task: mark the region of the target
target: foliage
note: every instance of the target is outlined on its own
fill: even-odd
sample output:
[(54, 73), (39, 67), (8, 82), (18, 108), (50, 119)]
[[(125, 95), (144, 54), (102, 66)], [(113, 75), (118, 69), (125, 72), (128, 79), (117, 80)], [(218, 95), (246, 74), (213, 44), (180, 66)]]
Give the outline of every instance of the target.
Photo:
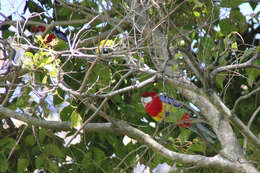
[[(193, 167), (188, 163), (171, 160), (143, 145), (141, 141), (132, 141), (126, 145), (122, 142), (125, 136), (124, 132), (117, 131), (113, 133), (105, 131), (99, 132), (81, 130), (76, 143), (67, 146), (69, 140), (81, 125), (94, 115), (90, 122), (104, 124), (110, 120), (105, 115), (116, 120), (121, 120), (151, 136), (171, 151), (193, 155), (215, 156), (222, 147), (221, 141), (216, 141), (214, 145), (210, 146), (205, 143), (201, 137), (186, 129), (179, 129), (176, 124), (183, 113), (189, 108), (189, 111), (204, 117), (200, 111), (194, 111), (190, 107), (174, 108), (169, 111), (173, 116), (169, 116), (154, 128), (151, 124), (152, 120), (146, 113), (140, 101), (140, 94), (145, 91), (163, 92), (187, 105), (193, 101), (184, 96), (180, 91), (165, 82), (166, 78), (159, 78), (151, 84), (141, 86), (137, 85), (151, 78), (154, 74), (152, 70), (158, 70), (157, 76), (164, 75), (165, 70), (160, 71), (155, 61), (167, 62), (164, 55), (157, 56), (155, 49), (159, 49), (153, 42), (150, 31), (138, 27), (139, 20), (135, 20), (132, 1), (94, 1), (84, 0), (80, 1), (46, 0), (29, 0), (24, 3), (24, 11), (20, 15), (20, 24), (16, 25), (17, 16), (10, 15), (0, 24), (2, 31), (0, 70), (1, 105), (17, 112), (21, 112), (43, 120), (57, 120), (70, 122), (70, 130), (62, 135), (58, 133), (61, 129), (39, 127), (30, 123), (17, 127), (13, 120), (4, 115), (0, 127), (0, 172), (33, 172), (37, 170), (44, 172), (131, 172), (138, 161), (154, 169), (159, 164), (165, 162), (172, 166), (175, 162), (177, 168)], [(240, 0), (232, 1), (189, 0), (185, 1), (149, 1), (148, 8), (144, 9), (150, 21), (146, 21), (147, 25), (154, 25), (154, 30), (159, 29), (162, 33), (167, 35), (168, 50), (174, 52), (170, 56), (176, 63), (169, 68), (172, 74), (181, 71), (183, 76), (207, 93), (212, 90), (216, 92), (226, 106), (246, 125), (256, 111), (257, 116), (253, 120), (250, 128), (255, 135), (260, 137), (260, 121), (258, 109), (260, 104), (259, 90), (260, 62), (259, 56), (249, 65), (242, 68), (235, 68), (218, 71), (212, 76), (214, 70), (231, 65), (237, 65), (247, 62), (259, 53), (259, 41), (256, 36), (260, 29), (259, 22), (260, 11), (247, 17), (242, 13), (239, 7), (244, 1)], [(67, 35), (68, 41), (60, 40), (63, 46), (56, 47), (43, 44), (53, 28), (58, 29)], [(245, 157), (254, 163), (255, 167), (259, 169), (259, 154), (252, 143), (246, 142)], [(28, 35), (32, 27), (39, 24), (49, 26), (44, 36)], [(186, 60), (187, 52), (181, 50), (188, 50), (192, 61), (200, 72), (205, 82), (201, 81)], [(235, 134), (242, 147), (245, 138), (234, 125)], [(187, 172), (216, 172), (215, 168), (199, 168)], [(256, 8), (257, 2), (250, 1), (247, 5), (252, 9)], [(22, 48), (25, 52), (19, 55), (17, 47)], [(224, 9), (229, 9), (229, 15), (223, 14)], [(242, 101), (236, 102), (242, 96), (246, 97)], [(12, 43), (8, 42), (8, 38), (15, 39)], [(229, 172), (220, 168), (219, 172)], [(16, 27), (15, 31), (11, 29), (11, 25)], [(101, 107), (99, 113), (93, 106), (97, 108)]]

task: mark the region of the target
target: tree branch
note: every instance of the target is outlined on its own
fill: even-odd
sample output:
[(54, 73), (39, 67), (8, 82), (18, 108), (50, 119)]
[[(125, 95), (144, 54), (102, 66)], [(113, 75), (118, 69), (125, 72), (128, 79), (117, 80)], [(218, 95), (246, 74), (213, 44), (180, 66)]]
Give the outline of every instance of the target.
[(240, 101), (246, 99), (250, 97), (254, 94), (260, 91), (260, 87), (252, 91), (246, 95), (239, 97), (236, 101), (232, 109), (233, 113), (235, 111), (237, 106)]
[[(0, 115), (5, 117), (14, 118), (18, 120), (22, 121), (28, 124), (29, 125), (37, 126), (38, 127), (42, 127), (47, 129), (51, 129), (59, 131), (70, 131), (74, 130), (70, 127), (71, 123), (66, 121), (65, 122), (55, 121), (49, 121), (42, 119), (37, 118), (25, 113), (21, 113), (11, 110), (0, 105)], [(84, 130), (88, 132), (104, 132), (115, 133), (119, 133), (119, 131), (111, 124), (113, 123), (90, 123), (86, 126), (85, 126)]]
[(60, 83), (58, 85), (61, 89), (74, 95), (79, 96), (84, 96), (95, 97), (102, 98), (111, 97), (128, 91), (144, 87), (145, 86), (156, 81), (157, 80), (157, 76), (155, 74), (154, 76), (142, 82), (123, 88), (113, 91), (110, 92), (106, 94), (90, 94), (87, 92), (81, 93), (73, 90), (65, 86), (64, 84)]
[[(198, 168), (205, 167), (211, 167), (228, 168), (232, 171), (236, 173), (239, 172), (247, 172), (244, 170), (250, 170), (250, 173), (256, 173), (258, 172), (255, 168), (250, 165), (237, 162), (234, 162), (224, 158), (220, 155), (216, 155), (212, 157), (208, 157), (200, 155), (195, 155), (185, 154), (174, 152), (166, 148), (162, 145), (153, 139), (152, 137), (138, 129), (133, 127), (129, 125), (125, 122), (124, 121), (116, 120), (109, 116), (104, 112), (99, 110), (99, 114), (106, 119), (110, 119), (108, 120), (113, 123), (114, 126), (118, 128), (120, 132), (132, 138), (133, 138), (146, 145), (155, 152), (171, 160), (189, 164), (193, 164), (197, 166)], [(90, 108), (94, 111), (98, 110), (97, 109), (94, 105), (90, 104), (89, 103), (89, 108)]]
[[(69, 146), (73, 139), (79, 134), (82, 129), (96, 117), (99, 114), (99, 110), (100, 112), (102, 108), (109, 99), (111, 97), (106, 97), (99, 106), (93, 114), (84, 122), (81, 126), (73, 135), (66, 145), (67, 146)], [(124, 75), (117, 83), (113, 88), (112, 91), (116, 89), (122, 82), (122, 81), (130, 75), (132, 74), (132, 71), (130, 71)]]
[(241, 133), (247, 137), (256, 148), (260, 149), (260, 139), (257, 138), (249, 129), (237, 116), (228, 109), (216, 94), (217, 93), (215, 93), (211, 95), (212, 100), (215, 105), (216, 105), (223, 115), (224, 116), (230, 120), (241, 132)]
[[(258, 107), (254, 112), (249, 121), (247, 125), (247, 126), (250, 131), (250, 127), (253, 121), (260, 110), (260, 106), (258, 106)], [(247, 138), (245, 138), (243, 143), (243, 147), (244, 153), (246, 152)]]
[[(221, 144), (222, 149), (220, 152), (223, 159), (226, 158), (233, 161), (240, 160), (244, 162), (247, 162), (240, 145), (237, 140), (237, 138), (229, 122), (227, 117), (222, 115), (225, 107), (220, 107), (219, 104), (224, 104), (217, 96), (218, 102), (219, 101), (217, 105), (214, 101), (215, 97), (212, 101), (211, 95), (216, 95), (216, 93), (212, 91), (212, 93), (207, 93), (197, 87), (185, 78), (185, 75), (181, 75), (181, 70), (178, 75), (178, 73), (171, 70), (175, 63), (173, 59), (172, 62), (167, 64), (166, 70), (164, 70), (164, 74), (159, 76), (162, 78), (179, 91), (182, 95), (193, 103), (198, 106), (202, 113), (206, 118), (209, 122), (217, 136)], [(162, 33), (160, 29), (152, 29), (155, 27), (151, 26), (153, 22), (149, 20), (148, 14), (143, 10), (150, 4), (142, 4), (138, 1), (133, 1), (135, 2), (132, 8), (138, 12), (136, 18), (140, 18), (136, 24), (138, 28), (145, 28), (144, 38), (148, 32), (152, 30), (151, 37), (154, 44), (154, 53), (152, 59), (155, 66), (158, 71), (162, 71), (163, 66), (159, 58), (162, 57), (168, 59), (167, 48), (167, 36)], [(247, 165), (252, 168), (256, 173), (257, 171), (253, 166)], [(144, 70), (144, 72), (147, 71), (151, 72), (149, 68), (145, 68), (149, 70)], [(251, 171), (245, 170), (243, 172), (249, 172)], [(234, 171), (235, 167), (232, 168)], [(228, 111), (230, 109), (226, 108)], [(238, 170), (239, 172), (242, 170)]]
[(240, 64), (229, 65), (220, 67), (212, 71), (210, 75), (212, 81), (215, 81), (215, 78), (217, 74), (222, 72), (224, 71), (238, 69), (248, 67), (256, 68), (260, 68), (260, 66), (254, 66), (252, 63), (252, 62), (260, 57), (260, 51), (256, 53), (253, 57), (254, 58), (249, 59), (247, 62)]
[(203, 83), (205, 83), (205, 80), (201, 74), (199, 70), (195, 61), (196, 58), (187, 50), (186, 49), (181, 47), (177, 47), (176, 50), (178, 50), (185, 54), (183, 57), (184, 57), (184, 60), (186, 63), (195, 74), (199, 80)]
[(249, 170), (253, 173), (257, 173), (258, 172), (255, 168), (241, 163), (233, 162), (223, 158), (219, 155), (218, 155), (211, 157), (207, 157), (199, 155), (195, 155), (183, 154), (171, 151), (160, 144), (148, 135), (145, 133), (129, 125), (123, 121), (112, 121), (114, 125), (118, 127), (124, 134), (132, 138), (136, 139), (140, 142), (146, 145), (155, 152), (171, 160), (189, 164), (193, 164), (197, 166), (197, 168), (204, 167), (211, 167), (228, 168), (233, 172), (237, 173), (238, 172), (244, 172), (245, 170)]

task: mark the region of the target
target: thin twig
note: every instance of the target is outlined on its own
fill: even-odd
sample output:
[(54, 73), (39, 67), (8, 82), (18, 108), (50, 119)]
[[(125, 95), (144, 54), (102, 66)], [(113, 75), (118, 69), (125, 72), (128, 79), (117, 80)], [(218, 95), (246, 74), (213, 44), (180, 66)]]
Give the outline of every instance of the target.
[(114, 169), (116, 171), (119, 167), (120, 165), (121, 167), (122, 162), (123, 164), (125, 160), (132, 154), (143, 148), (148, 148), (144, 145), (142, 145), (137, 148), (131, 151), (126, 155), (124, 157), (117, 165)]
[(224, 71), (238, 69), (248, 67), (256, 68), (260, 68), (260, 66), (256, 66), (252, 64), (252, 62), (260, 57), (260, 51), (256, 53), (255, 56), (244, 63), (231, 65), (223, 66), (216, 69), (211, 72), (210, 76), (212, 81), (215, 81), (215, 78), (217, 74), (222, 72)]
[(101, 98), (111, 97), (115, 95), (121, 94), (128, 91), (144, 87), (145, 86), (156, 81), (157, 80), (157, 76), (155, 75), (150, 78), (142, 82), (131, 85), (127, 87), (112, 91), (106, 94), (93, 94), (85, 93), (80, 93), (69, 88), (64, 85), (65, 84), (59, 83), (58, 85), (61, 89), (74, 95), (79, 96), (85, 96)]
[(95, 59), (95, 60), (91, 65), (86, 73), (82, 83), (78, 91), (80, 93), (84, 92), (83, 91), (86, 87), (88, 80), (90, 76), (90, 75), (94, 69), (95, 65), (96, 67), (97, 59)]
[[(254, 112), (249, 121), (247, 126), (248, 128), (249, 130), (250, 128), (250, 127), (253, 121), (260, 110), (260, 106), (258, 106), (258, 107)], [(247, 139), (248, 138), (245, 138), (243, 144), (243, 152), (246, 153)]]
[(10, 152), (7, 160), (9, 160), (11, 157), (16, 147), (19, 143), (24, 133), (28, 126), (25, 126), (22, 131), (14, 146), (12, 148)]
[(232, 110), (234, 113), (239, 102), (250, 97), (254, 94), (260, 91), (260, 87), (258, 88), (257, 88), (246, 95), (240, 97), (236, 100), (234, 105), (232, 109)]
[[(77, 32), (79, 33), (77, 33), (72, 45), (71, 49), (75, 49), (77, 47), (75, 47), (77, 40), (79, 43), (78, 39), (79, 35), (82, 31), (86, 29), (87, 28), (83, 27)], [(91, 18), (91, 22), (90, 20), (86, 25), (88, 26), (100, 16), (99, 15), (95, 16), (92, 20)]]
[[(92, 115), (84, 122), (81, 126), (74, 134), (70, 139), (66, 145), (66, 147), (68, 147), (74, 138), (79, 134), (82, 129), (83, 131), (83, 128), (97, 116), (99, 112), (105, 104), (109, 99), (110, 98), (109, 96), (105, 98), (100, 105)], [(131, 74), (132, 74), (132, 71), (130, 71), (124, 75), (118, 82), (114, 87), (112, 90), (112, 91), (116, 89), (122, 82), (123, 80)]]

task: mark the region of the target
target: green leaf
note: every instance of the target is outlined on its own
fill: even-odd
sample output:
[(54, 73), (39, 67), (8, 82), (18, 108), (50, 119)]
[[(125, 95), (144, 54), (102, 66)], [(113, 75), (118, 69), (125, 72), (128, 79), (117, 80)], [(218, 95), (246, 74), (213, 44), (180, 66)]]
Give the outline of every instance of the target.
[(33, 57), (35, 55), (31, 52), (26, 52), (25, 51), (24, 56)]
[(0, 153), (0, 172), (6, 172), (8, 170), (9, 164), (7, 163), (9, 163), (7, 159), (3, 153), (1, 151)]
[(232, 22), (236, 24), (237, 28), (239, 29), (239, 33), (243, 33), (247, 30), (248, 26), (248, 24), (244, 15), (240, 12), (239, 8), (235, 8), (231, 10), (230, 15), (230, 19), (232, 19)]
[(201, 61), (206, 63), (211, 62), (211, 60), (214, 54), (214, 51), (212, 51), (216, 46), (216, 45), (213, 38), (211, 37), (207, 38), (209, 37), (203, 37), (201, 41), (199, 50), (198, 54)]
[(71, 115), (71, 128), (75, 127), (73, 128), (79, 128), (80, 127), (82, 123), (82, 119), (80, 115), (80, 114), (75, 111), (73, 111)]
[(197, 11), (193, 11), (193, 13), (196, 18), (200, 18), (200, 13)]
[(191, 147), (190, 146), (190, 150), (197, 152), (199, 152), (204, 153), (206, 148), (204, 142), (200, 140), (199, 141), (196, 137), (193, 141), (193, 143)]
[(42, 84), (47, 84), (47, 81), (48, 77), (49, 76), (45, 75), (42, 80)]
[(27, 136), (26, 136), (25, 140), (25, 144), (28, 146), (33, 146), (35, 143), (34, 137), (35, 138), (33, 135), (29, 135)]
[(68, 48), (68, 43), (65, 41), (59, 38), (58, 39), (57, 45), (53, 48), (56, 50), (63, 50), (67, 48)]
[(28, 104), (28, 100), (30, 99), (30, 95), (22, 95), (24, 96), (18, 97), (16, 104), (18, 107), (23, 108), (27, 106)]
[(100, 149), (96, 147), (93, 149), (93, 156), (94, 160), (99, 161), (103, 160), (105, 158), (105, 154), (104, 151), (103, 151)]
[(12, 148), (15, 144), (15, 140), (12, 138), (7, 137), (0, 140), (0, 151), (8, 150), (12, 149)]
[(36, 168), (41, 169), (39, 168), (44, 168), (46, 164), (46, 160), (47, 161), (44, 155), (45, 154), (42, 154), (38, 156), (35, 160), (35, 164)]
[(62, 121), (69, 121), (71, 117), (72, 111), (73, 113), (73, 109), (70, 105), (68, 106), (67, 106), (64, 108), (63, 109), (60, 113), (60, 117)]
[(55, 161), (49, 160), (48, 161), (48, 165), (50, 170), (55, 173), (59, 173), (59, 168), (57, 164), (58, 163), (53, 162)]
[(219, 22), (219, 23), (221, 30), (221, 31), (224, 35), (228, 35), (230, 33), (234, 31), (237, 31), (238, 30), (236, 26), (232, 23), (230, 19), (224, 19)]
[(24, 158), (19, 158), (18, 160), (17, 173), (24, 172), (25, 169), (27, 168), (29, 164), (29, 160)]
[(176, 71), (178, 68), (178, 64), (175, 64), (172, 68), (173, 71)]
[(255, 80), (259, 75), (260, 77), (260, 73), (259, 70), (253, 69), (246, 69), (246, 73), (248, 76), (247, 81), (250, 87), (252, 87), (253, 84)]
[(237, 42), (233, 42), (235, 43), (232, 43), (231, 47), (233, 50), (237, 50), (238, 48)]
[(44, 152), (49, 155), (50, 155), (60, 158), (64, 158), (65, 155), (64, 154), (57, 145), (53, 144), (49, 143), (51, 144), (47, 144), (44, 148), (45, 148)]
[(54, 95), (53, 102), (55, 106), (59, 104), (63, 103), (64, 99), (64, 94), (66, 93), (62, 90), (58, 88), (53, 94)]
[(181, 53), (175, 53), (175, 57), (173, 57), (177, 60), (178, 59), (182, 59), (183, 58), (183, 54)]
[(199, 0), (189, 0), (189, 2), (193, 2), (195, 4), (199, 7), (202, 7), (203, 6), (203, 2), (202, 4)]
[(87, 152), (84, 156), (84, 157), (81, 162), (81, 165), (82, 167), (90, 172), (94, 172), (93, 161), (92, 156), (92, 152)]
[(56, 66), (53, 65), (53, 67), (52, 71), (49, 72), (49, 74), (52, 78), (53, 77), (57, 76), (58, 72), (58, 68), (57, 70)]
[(228, 8), (229, 7), (234, 8), (243, 3), (245, 1), (241, 0), (222, 0), (220, 4), (222, 8), (223, 7), (227, 7)]
[[(169, 111), (170, 111), (168, 116), (167, 114), (165, 115), (167, 115), (164, 120), (167, 122), (177, 123), (178, 121), (179, 120), (180, 120), (184, 113), (185, 112), (187, 112), (183, 109), (174, 107), (171, 107)], [(166, 109), (167, 111), (167, 108)]]
[(190, 137), (191, 131), (189, 129), (183, 128), (182, 127), (181, 132), (178, 137), (182, 142), (188, 141), (189, 137)]
[(44, 67), (44, 66), (53, 62), (54, 58), (55, 57), (44, 57), (40, 59), (38, 64), (37, 65), (38, 68)]
[(252, 49), (249, 49), (245, 50), (241, 56), (238, 58), (240, 59), (240, 63), (242, 63), (246, 61), (250, 58), (250, 55), (255, 51)]
[(225, 73), (220, 73), (216, 75), (216, 85), (219, 87), (223, 89), (223, 83), (226, 77), (226, 73), (224, 72)]
[[(253, 84), (255, 80), (259, 75), (260, 77), (260, 70), (255, 69), (251, 68), (246, 68), (246, 73), (248, 76), (247, 80), (250, 87), (252, 87)], [(254, 60), (253, 65), (260, 65), (260, 59), (259, 59), (255, 61)]]

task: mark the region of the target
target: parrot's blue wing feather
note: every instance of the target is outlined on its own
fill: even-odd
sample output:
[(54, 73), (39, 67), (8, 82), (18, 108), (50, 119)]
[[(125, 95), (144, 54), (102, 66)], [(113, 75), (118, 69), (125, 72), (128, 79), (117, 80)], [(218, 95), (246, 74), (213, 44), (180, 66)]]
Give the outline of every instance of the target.
[(59, 30), (55, 28), (54, 27), (53, 32), (54, 34), (61, 39), (67, 42), (68, 42), (68, 40), (65, 34)]
[(177, 107), (181, 106), (181, 104), (177, 102), (175, 102), (177, 101), (172, 98), (167, 96), (161, 95), (160, 94), (160, 98), (162, 102), (172, 105)]

